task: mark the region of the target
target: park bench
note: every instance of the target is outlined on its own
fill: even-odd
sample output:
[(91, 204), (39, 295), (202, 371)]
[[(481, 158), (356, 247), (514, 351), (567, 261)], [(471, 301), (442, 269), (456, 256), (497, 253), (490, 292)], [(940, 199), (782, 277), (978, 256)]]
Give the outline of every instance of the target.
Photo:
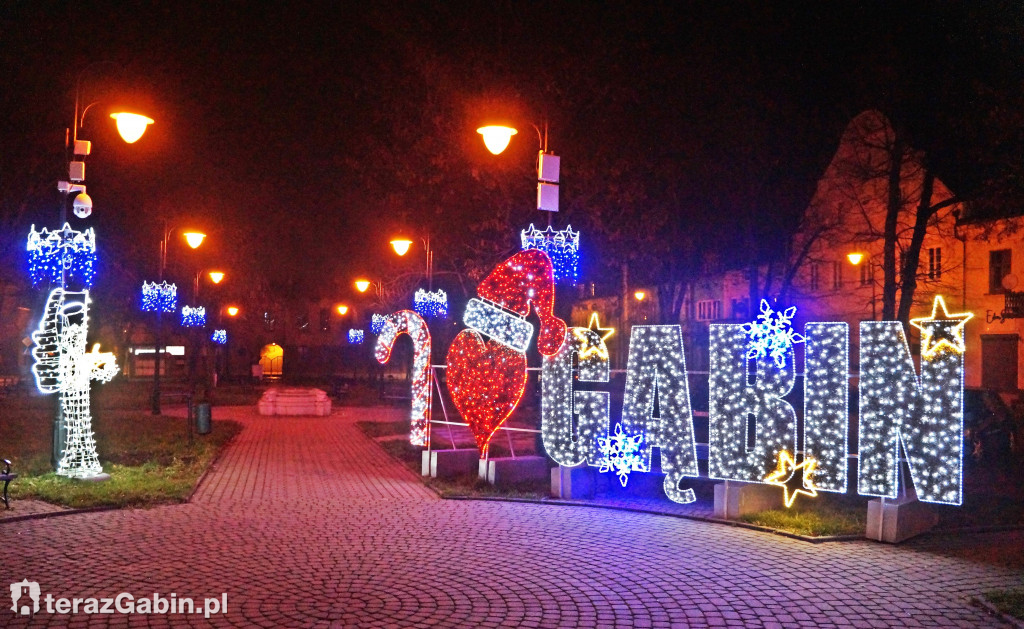
[(0, 476), (0, 481), (4, 482), (3, 491), (3, 501), (5, 505), (5, 508), (9, 509), (9, 500), (8, 489), (10, 482), (17, 478), (19, 474), (11, 473), (11, 466), (12, 464), (10, 460), (5, 459), (3, 460), (4, 466), (3, 472)]

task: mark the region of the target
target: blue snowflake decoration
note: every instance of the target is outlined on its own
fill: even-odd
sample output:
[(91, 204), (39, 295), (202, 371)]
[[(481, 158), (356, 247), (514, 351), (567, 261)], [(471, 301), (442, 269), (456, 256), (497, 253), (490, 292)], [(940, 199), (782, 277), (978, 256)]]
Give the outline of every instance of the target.
[(72, 230), (69, 224), (65, 224), (61, 231), (50, 231), (45, 228), (37, 232), (33, 225), (30, 231), (27, 245), (29, 270), (33, 286), (37, 287), (46, 283), (60, 285), (63, 280), (80, 280), (85, 288), (90, 288), (93, 282), (97, 257), (94, 230), (90, 228), (82, 232)]
[(363, 344), (365, 336), (363, 329), (350, 329), (347, 334), (348, 342), (354, 345)]
[(543, 251), (548, 255), (552, 263), (556, 282), (564, 282), (575, 283), (578, 279), (579, 245), (580, 236), (578, 231), (574, 232), (569, 225), (565, 230), (555, 230), (550, 226), (544, 231), (540, 231), (531, 224), (529, 230), (521, 231), (521, 242), (523, 250), (536, 249)]
[(205, 307), (200, 306), (195, 308), (186, 305), (181, 308), (181, 324), (185, 327), (205, 327), (206, 323), (206, 314)]
[(443, 318), (448, 316), (448, 303), (447, 296), (444, 290), (439, 289), (433, 292), (420, 289), (414, 294), (414, 310), (419, 314), (425, 318)]
[(777, 367), (781, 368), (785, 367), (786, 356), (796, 343), (804, 343), (804, 337), (792, 330), (791, 323), (796, 311), (796, 307), (791, 307), (781, 312), (773, 310), (767, 301), (763, 299), (760, 306), (760, 313), (755, 322), (743, 324), (743, 328), (747, 334), (749, 341), (748, 359), (754, 359), (769, 356), (773, 359)]
[(177, 311), (177, 288), (175, 284), (169, 284), (165, 282), (158, 284), (154, 282), (144, 282), (142, 289), (141, 311), (146, 312), (154, 312), (159, 311), (165, 313), (171, 313)]
[(227, 343), (227, 334), (226, 330), (222, 329), (214, 330), (211, 336), (211, 341), (215, 343), (223, 345)]
[(602, 454), (599, 471), (603, 473), (613, 471), (617, 474), (620, 482), (624, 488), (627, 484), (630, 472), (635, 471), (648, 472), (641, 453), (643, 434), (629, 435), (623, 431), (621, 424), (616, 424), (615, 432), (610, 438), (598, 438), (599, 447)]
[(374, 313), (371, 317), (370, 328), (371, 332), (376, 335), (379, 335), (384, 325), (386, 320), (385, 316), (380, 314)]

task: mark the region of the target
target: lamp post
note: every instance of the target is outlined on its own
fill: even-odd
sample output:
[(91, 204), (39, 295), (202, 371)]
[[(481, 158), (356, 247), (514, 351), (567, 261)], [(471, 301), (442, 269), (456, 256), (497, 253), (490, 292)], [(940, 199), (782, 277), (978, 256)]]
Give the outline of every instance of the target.
[[(552, 227), (552, 214), (559, 211), (559, 200), (560, 158), (548, 150), (548, 127), (545, 121), (543, 134), (537, 125), (531, 124), (537, 133), (539, 148), (537, 163), (537, 209), (548, 212), (548, 227)], [(512, 137), (517, 134), (517, 130), (513, 127), (501, 125), (487, 125), (477, 129), (489, 151), (495, 155), (502, 153), (509, 144)]]
[[(429, 234), (420, 239), (426, 254), (425, 276), (428, 284), (428, 290), (432, 290), (433, 258), (433, 251), (430, 245), (430, 239)], [(414, 241), (404, 236), (397, 236), (389, 242), (397, 255), (402, 256), (406, 255), (410, 249)]]
[[(871, 302), (872, 320), (877, 319), (876, 308), (876, 288), (874, 276), (874, 265), (868, 256), (866, 269), (868, 281), (871, 283)], [(847, 254), (847, 258), (851, 265), (858, 267), (864, 260), (866, 256), (863, 252), (856, 251)]]
[[(157, 308), (157, 321), (156, 342), (154, 364), (154, 384), (151, 407), (153, 415), (161, 415), (160, 393), (161, 387), (161, 359), (164, 347), (163, 343), (162, 308)], [(179, 227), (175, 226), (168, 227), (165, 220), (162, 239), (160, 243), (159, 260), (159, 281), (163, 284), (170, 236)], [(205, 234), (197, 231), (182, 232), (186, 242), (193, 251), (200, 246), (205, 238)]]

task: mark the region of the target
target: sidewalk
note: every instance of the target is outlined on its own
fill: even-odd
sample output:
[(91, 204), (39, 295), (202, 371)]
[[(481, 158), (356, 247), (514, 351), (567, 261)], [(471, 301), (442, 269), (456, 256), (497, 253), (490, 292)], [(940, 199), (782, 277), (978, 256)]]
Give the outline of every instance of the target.
[[(692, 626), (809, 627), (999, 627), (991, 615), (967, 603), (967, 597), (989, 589), (1019, 585), (1024, 534), (1013, 532), (959, 538), (933, 536), (922, 542), (895, 547), (867, 542), (813, 545), (773, 535), (697, 521), (617, 511), (535, 504), (440, 500), (410, 472), (361, 434), (354, 424), (374, 410), (342, 408), (327, 418), (267, 418), (246, 409), (215, 409), (215, 419), (235, 419), (246, 427), (213, 468), (190, 504), (1, 523), (0, 563), (12, 582), (27, 578), (55, 597), (174, 594), (200, 599), (228, 594), (228, 613), (205, 620), (196, 616), (36, 615), (31, 626), (114, 626), (187, 625), (287, 627), (571, 627), (575, 626), (684, 627)], [(2, 606), (0, 626), (27, 626), (30, 622)]]

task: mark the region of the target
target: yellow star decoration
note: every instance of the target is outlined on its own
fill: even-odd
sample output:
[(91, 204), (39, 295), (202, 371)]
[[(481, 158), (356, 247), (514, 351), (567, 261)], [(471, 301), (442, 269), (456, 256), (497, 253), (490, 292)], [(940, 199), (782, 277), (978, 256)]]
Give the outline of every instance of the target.
[[(596, 353), (603, 360), (608, 360), (608, 354), (607, 348), (604, 342), (615, 332), (615, 328), (604, 328), (600, 327), (598, 316), (598, 312), (592, 312), (587, 329), (596, 332), (600, 337), (603, 344), (588, 346), (579, 353), (579, 358), (584, 359)], [(588, 336), (583, 329), (575, 328), (573, 330), (575, 336), (583, 343), (587, 343)]]
[[(779, 456), (778, 468), (766, 477), (764, 483), (780, 486), (784, 489), (784, 501), (787, 508), (791, 507), (797, 495), (802, 494), (812, 497), (817, 497), (817, 489), (812, 478), (816, 471), (817, 461), (812, 457), (807, 457), (797, 466), (793, 457), (784, 449)], [(799, 469), (803, 469), (801, 486), (792, 490), (789, 483)]]
[[(943, 348), (961, 355), (965, 350), (963, 333), (966, 322), (973, 317), (973, 313), (968, 312), (955, 314), (950, 314), (942, 296), (936, 295), (933, 302), (933, 308), (930, 316), (911, 319), (910, 324), (921, 330), (921, 349), (923, 357), (930, 358)], [(942, 311), (942, 317), (938, 316), (940, 306)]]

